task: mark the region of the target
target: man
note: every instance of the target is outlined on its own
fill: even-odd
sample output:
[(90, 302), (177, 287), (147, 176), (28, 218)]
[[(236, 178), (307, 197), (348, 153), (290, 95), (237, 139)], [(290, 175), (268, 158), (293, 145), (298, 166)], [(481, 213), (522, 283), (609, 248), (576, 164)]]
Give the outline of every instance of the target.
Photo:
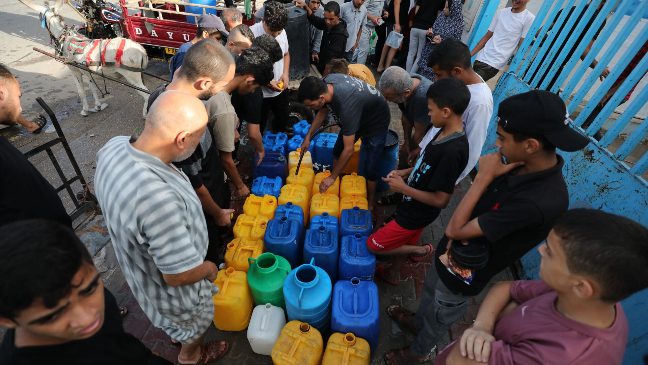
[[(6, 139), (0, 136), (0, 196), (0, 226), (19, 220), (41, 218), (56, 221), (71, 228), (72, 223), (61, 201), (53, 187), (49, 183), (28, 160), (25, 156)], [(21, 114), (22, 108), (20, 103), (21, 89), (18, 81), (5, 65), (0, 64), (0, 121), (4, 122), (13, 123), (17, 121)]]
[(367, 181), (367, 197), (369, 209), (373, 210), (377, 180), (383, 176), (378, 176), (378, 168), (384, 147), (390, 121), (389, 106), (379, 91), (362, 81), (347, 75), (337, 74), (330, 74), (322, 80), (312, 76), (306, 78), (301, 82), (298, 92), (298, 100), (308, 107), (318, 111), (309, 131), (305, 137), (301, 149), (308, 150), (314, 131), (319, 128), (331, 112), (335, 120), (341, 124), (341, 130), (333, 150), (334, 160), (331, 174), (321, 182), (319, 189), (322, 193), (326, 191), (342, 173), (354, 151), (354, 145), (358, 138), (362, 138), (361, 154), (366, 156), (363, 165), (359, 166), (359, 170)]
[(367, 16), (367, 9), (364, 5), (365, 0), (353, 0), (340, 5), (340, 17), (346, 22), (347, 26), (348, 37), (345, 50), (346, 52), (346, 59), (352, 64), (357, 56), (356, 52), (360, 41), (363, 30), (363, 24), (365, 23)]
[[(401, 120), (404, 136), (404, 148), (409, 155), (411, 146), (417, 146), (425, 134), (431, 122), (428, 112), (428, 103), (426, 94), (432, 82), (426, 78), (422, 76), (414, 74), (410, 74), (405, 70), (397, 66), (390, 66), (383, 73), (379, 81), (378, 87), (386, 99), (397, 104), (402, 114)], [(415, 131), (412, 137), (412, 130)]]
[(255, 38), (254, 35), (248, 26), (244, 24), (239, 24), (230, 31), (229, 35), (225, 44), (228, 49), (235, 57), (241, 54), (242, 51), (251, 47), (253, 39)]
[(346, 28), (346, 24), (340, 17), (340, 6), (337, 2), (329, 1), (324, 7), (323, 17), (316, 16), (303, 0), (295, 0), (296, 6), (301, 7), (307, 11), (310, 24), (318, 29), (323, 30), (322, 39), (320, 49), (320, 53), (313, 57), (318, 69), (320, 73), (323, 73), (326, 65), (334, 58), (346, 58), (346, 45), (348, 37), (348, 33)]
[(367, 10), (366, 21), (362, 29), (360, 40), (358, 44), (357, 59), (357, 64), (365, 64), (368, 56), (370, 39), (377, 26), (379, 26), (383, 23), (382, 16), (384, 4), (385, 0), (369, 0), (364, 3)]
[[(319, 54), (320, 52), (323, 33), (323, 30), (319, 29), (312, 24), (311, 24), (309, 28), (310, 32), (310, 40), (309, 44), (310, 46), (311, 62), (315, 64), (319, 61)], [(321, 2), (320, 0), (309, 0), (307, 5), (313, 15), (319, 18), (323, 18), (324, 12), (323, 7), (320, 6)]]
[[(428, 65), (433, 71), (437, 79), (452, 77), (462, 80), (467, 86), (471, 94), (470, 103), (462, 117), (469, 142), (469, 159), (466, 167), (458, 179), (457, 183), (464, 179), (475, 167), (481, 155), (482, 149), (486, 139), (489, 125), (493, 111), (493, 99), (491, 90), (481, 77), (471, 67), (469, 47), (460, 41), (452, 39), (446, 39), (439, 44), (430, 56)], [(420, 149), (416, 149), (410, 153), (410, 158), (415, 159), (439, 130), (433, 128), (427, 132), (419, 144)]]
[(251, 29), (255, 36), (258, 37), (264, 34), (271, 35), (279, 44), (283, 53), (282, 59), (274, 64), (274, 79), (267, 85), (262, 88), (264, 98), (263, 101), (261, 121), (261, 129), (264, 130), (271, 112), (273, 115), (273, 122), (270, 129), (274, 132), (282, 132), (287, 130), (287, 122), (289, 115), (289, 105), (288, 94), (286, 91), (289, 81), (289, 75), (290, 59), (288, 39), (285, 29), (288, 19), (287, 11), (283, 4), (277, 1), (271, 1), (264, 4), (264, 12), (262, 21), (253, 25)]
[(373, 73), (366, 65), (362, 64), (350, 64), (346, 59), (340, 58), (332, 59), (326, 66), (323, 73), (323, 76), (327, 76), (328, 74), (335, 73), (346, 74), (359, 79), (374, 87), (376, 86), (376, 81), (374, 77)]
[(182, 65), (185, 55), (189, 48), (201, 40), (210, 38), (221, 41), (224, 32), (226, 33), (224, 25), (220, 18), (212, 14), (202, 14), (197, 20), (197, 25), (196, 36), (191, 41), (187, 42), (180, 46), (176, 54), (172, 58), (169, 64), (170, 70), (170, 79), (173, 79), (176, 70)]
[(233, 7), (226, 7), (221, 13), (221, 19), (227, 32), (231, 32), (232, 30), (243, 22), (243, 16), (241, 12), (237, 8)]
[(546, 91), (536, 90), (510, 97), (500, 104), (498, 114), (497, 145), (500, 151), (481, 157), (477, 175), (468, 191), (457, 207), (435, 252), (434, 270), (430, 270), (426, 278), (421, 301), (416, 316), (399, 305), (389, 306), (388, 313), (403, 328), (416, 334), (416, 338), (409, 348), (390, 352), (385, 355), (386, 364), (414, 364), (429, 360), (436, 349), (436, 345), (447, 332), (450, 326), (464, 316), (469, 300), (480, 293), (494, 276), (512, 264), (546, 237), (557, 219), (567, 210), (569, 202), (567, 187), (562, 175), (564, 160), (556, 151), (556, 147), (571, 152), (584, 148), (590, 140), (569, 127), (565, 104), (557, 95)]
[(115, 252), (125, 278), (136, 299), (151, 322), (182, 345), (177, 361), (182, 364), (207, 363), (222, 357), (228, 351), (228, 342), (219, 341), (202, 344), (203, 336), (213, 320), (214, 310), (212, 297), (215, 292), (214, 281), (218, 270), (214, 263), (204, 259), (208, 249), (208, 236), (200, 202), (185, 174), (173, 166), (172, 162), (185, 160), (193, 153), (206, 129), (207, 114), (202, 101), (183, 91), (171, 90), (163, 93), (154, 101), (147, 115), (143, 132), (133, 143), (128, 136), (113, 137), (98, 153), (95, 186)]
[(273, 64), (266, 52), (255, 46), (241, 53), (236, 62), (236, 69), (234, 78), (227, 84), (223, 90), (210, 98), (206, 104), (209, 117), (209, 124), (221, 162), (227, 175), (235, 186), (238, 197), (245, 197), (249, 195), (250, 191), (238, 172), (233, 156), (235, 148), (235, 138), (239, 121), (231, 100), (230, 94), (235, 91), (243, 97), (252, 93), (261, 85), (266, 85), (273, 79)]
[(0, 327), (7, 329), (0, 347), (0, 363), (8, 365), (58, 363), (65, 364), (78, 364), (171, 365), (168, 361), (155, 355), (132, 335), (125, 332), (115, 298), (105, 287), (88, 251), (71, 229), (52, 221), (39, 219), (14, 222), (0, 228)]
[(524, 40), (536, 16), (530, 12), (526, 7), (529, 0), (513, 0), (511, 7), (505, 8), (497, 11), (486, 33), (471, 52), (471, 56), (477, 55), (474, 65), (475, 70), (486, 82), (497, 74), (498, 72), (505, 67), (508, 61), (518, 47)]

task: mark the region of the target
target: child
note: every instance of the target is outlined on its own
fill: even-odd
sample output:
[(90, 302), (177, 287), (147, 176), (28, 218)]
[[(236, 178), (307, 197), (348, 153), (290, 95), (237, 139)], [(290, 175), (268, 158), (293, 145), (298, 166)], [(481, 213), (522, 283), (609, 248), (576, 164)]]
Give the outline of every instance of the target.
[(451, 344), (437, 358), (436, 364), (478, 364), (483, 361), (492, 364), (575, 364), (608, 365), (621, 364), (628, 335), (628, 323), (619, 301), (648, 286), (648, 277), (645, 272), (648, 262), (648, 229), (627, 218), (591, 209), (574, 209), (560, 218), (538, 249), (541, 255), (540, 273), (541, 281), (500, 282), (489, 292), (481, 306), (473, 326), (465, 331), (458, 344)]
[(171, 363), (155, 355), (133, 336), (124, 332), (116, 301), (112, 294), (106, 290), (87, 250), (71, 229), (52, 221), (40, 220), (28, 220), (11, 223), (0, 228), (0, 327), (8, 329), (0, 346), (0, 363), (4, 365), (60, 363), (71, 364), (137, 364), (159, 365)]
[[(384, 180), (394, 192), (403, 194), (403, 201), (397, 206), (395, 218), (370, 236), (366, 243), (370, 251), (378, 255), (396, 255), (401, 256), (410, 255), (412, 260), (419, 260), (435, 251), (431, 244), (419, 246), (417, 244), (424, 228), (436, 219), (441, 209), (445, 208), (449, 201), (459, 174), (464, 170), (468, 159), (468, 141), (465, 134), (462, 121), (462, 114), (467, 107), (470, 100), (470, 92), (462, 81), (452, 78), (446, 78), (433, 83), (427, 91), (428, 107), (433, 126), (440, 128), (412, 168), (390, 172)], [(386, 282), (397, 284), (397, 280), (391, 274), (398, 274), (398, 261), (390, 271), (378, 271)], [(403, 179), (409, 175), (407, 182)]]

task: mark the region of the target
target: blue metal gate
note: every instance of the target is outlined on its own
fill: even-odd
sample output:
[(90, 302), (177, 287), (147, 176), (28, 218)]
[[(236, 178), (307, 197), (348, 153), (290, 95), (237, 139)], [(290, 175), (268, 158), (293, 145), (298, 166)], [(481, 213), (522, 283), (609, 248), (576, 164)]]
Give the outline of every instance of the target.
[[(581, 0), (549, 1), (545, 0), (528, 35), (513, 59), (508, 70), (500, 79), (494, 92), (495, 107), (508, 96), (534, 89), (547, 89), (559, 93), (566, 103), (574, 124), (581, 127), (593, 140), (585, 150), (573, 153), (560, 152), (566, 160), (564, 174), (570, 190), (570, 207), (591, 207), (627, 216), (648, 227), (648, 184), (646, 180), (648, 165), (648, 122), (640, 115), (648, 101), (648, 89), (645, 85), (648, 66), (646, 47), (648, 40), (648, 21), (642, 18), (648, 13), (648, 0)], [(631, 326), (624, 364), (640, 364), (644, 355), (648, 354), (648, 291), (643, 291), (622, 302)], [(535, 250), (522, 259), (525, 278), (537, 278), (539, 257)], [(475, 29), (485, 29), (493, 16), (499, 1), (489, 0), (480, 14), (482, 26)], [(493, 118), (483, 153), (491, 152), (494, 147), (496, 123)], [(474, 44), (484, 34), (472, 34), (470, 43)], [(609, 75), (601, 81), (599, 77), (608, 67)], [(581, 59), (580, 55), (589, 47), (589, 52)]]

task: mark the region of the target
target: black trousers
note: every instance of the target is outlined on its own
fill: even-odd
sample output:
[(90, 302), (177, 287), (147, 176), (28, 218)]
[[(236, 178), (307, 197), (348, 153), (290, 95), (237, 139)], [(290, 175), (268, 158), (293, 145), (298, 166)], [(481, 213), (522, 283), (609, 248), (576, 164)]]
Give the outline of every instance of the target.
[(268, 128), (274, 133), (287, 131), (287, 127), (289, 114), (289, 103), (288, 92), (285, 90), (278, 95), (270, 98), (264, 98), (263, 101), (261, 115), (261, 131), (265, 131), (271, 112), (273, 116), (272, 122)]

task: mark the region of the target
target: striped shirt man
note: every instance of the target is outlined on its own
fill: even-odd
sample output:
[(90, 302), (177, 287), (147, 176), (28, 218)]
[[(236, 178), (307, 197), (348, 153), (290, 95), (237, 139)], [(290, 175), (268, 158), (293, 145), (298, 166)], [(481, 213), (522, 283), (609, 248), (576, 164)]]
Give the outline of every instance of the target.
[(217, 291), (215, 285), (205, 279), (192, 284), (174, 287), (168, 286), (162, 276), (186, 272), (202, 264), (206, 255), (208, 243), (207, 230), (200, 202), (186, 175), (171, 164), (166, 164), (157, 158), (134, 148), (126, 135), (112, 138), (98, 153), (95, 180), (96, 193), (101, 206), (117, 257), (125, 277), (136, 299), (151, 322), (175, 340), (184, 343), (196, 342), (213, 321), (213, 308), (212, 295)]

